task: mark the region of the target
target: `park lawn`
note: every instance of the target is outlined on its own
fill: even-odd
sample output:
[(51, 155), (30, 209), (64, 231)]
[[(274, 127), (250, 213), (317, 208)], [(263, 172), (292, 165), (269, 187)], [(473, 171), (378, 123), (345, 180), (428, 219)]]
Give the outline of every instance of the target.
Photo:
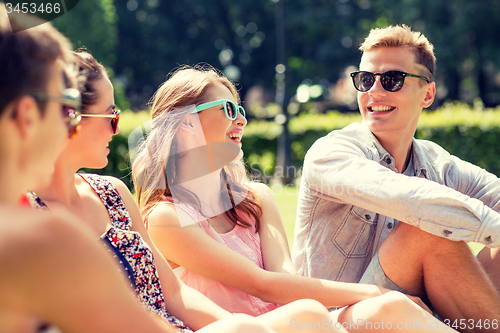
[[(291, 250), (293, 243), (293, 236), (296, 214), (298, 194), (298, 187), (290, 186), (272, 185), (271, 188), (275, 196), (285, 229), (289, 244)], [(469, 246), (474, 254), (475, 255), (485, 246), (477, 243), (469, 243)]]
[(285, 229), (290, 249), (291, 250), (293, 243), (294, 227), (295, 223), (297, 206), (298, 194), (298, 187), (290, 186), (272, 185), (271, 188), (274, 194), (281, 216)]

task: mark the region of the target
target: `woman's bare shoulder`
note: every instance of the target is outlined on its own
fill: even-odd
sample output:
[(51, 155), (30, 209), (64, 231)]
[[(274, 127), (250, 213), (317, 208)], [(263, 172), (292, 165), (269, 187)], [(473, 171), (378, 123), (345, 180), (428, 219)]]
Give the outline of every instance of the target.
[(6, 243), (16, 243), (24, 241), (29, 241), (35, 238), (42, 238), (50, 235), (49, 230), (60, 228), (64, 228), (65, 222), (63, 218), (59, 215), (41, 210), (18, 207), (0, 207), (0, 244), (6, 245)]
[(189, 224), (194, 223), (194, 219), (183, 209), (177, 205), (166, 201), (162, 201), (157, 204), (151, 211), (148, 217), (149, 223), (149, 227), (155, 226), (177, 226), (175, 227), (186, 225), (187, 220)]
[(30, 209), (0, 207), (0, 267), (13, 266), (20, 268), (23, 262), (36, 262), (41, 268), (44, 264), (51, 265), (58, 261), (63, 253), (80, 253), (86, 250), (86, 246), (96, 243), (92, 232), (74, 215), (63, 210), (52, 212)]
[(266, 184), (254, 182), (250, 182), (249, 184), (248, 182), (248, 187), (260, 202), (265, 202), (267, 199), (272, 198), (274, 199), (274, 195), (272, 191)]
[(111, 176), (100, 176), (104, 179), (108, 181), (114, 185), (117, 190), (121, 193), (124, 192), (131, 192), (123, 181), (115, 177)]

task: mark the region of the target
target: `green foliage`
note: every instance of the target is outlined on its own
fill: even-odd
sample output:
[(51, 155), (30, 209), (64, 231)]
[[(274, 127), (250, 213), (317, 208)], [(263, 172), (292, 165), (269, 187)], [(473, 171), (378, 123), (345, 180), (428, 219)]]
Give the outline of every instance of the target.
[[(474, 108), (462, 103), (449, 103), (435, 111), (424, 111), (421, 116), (416, 134), (416, 138), (429, 140), (435, 142), (452, 154), (481, 167), (495, 174), (500, 176), (500, 161), (497, 157), (497, 145), (500, 140), (500, 108), (482, 110)], [(362, 120), (359, 114), (342, 114), (335, 111), (331, 111), (324, 114), (302, 114), (290, 120), (289, 127), (292, 138), (292, 159), (295, 167), (300, 168), (307, 151), (316, 140), (333, 130), (342, 128), (353, 122), (358, 122)], [(252, 170), (258, 169), (257, 174), (264, 173), (270, 175), (275, 162), (277, 138), (281, 132), (281, 128), (279, 124), (253, 121), (248, 125), (243, 138), (243, 147), (247, 161)]]
[[(122, 84), (116, 98), (120, 105), (125, 90), (132, 108), (143, 108), (154, 92), (171, 70), (179, 65), (206, 62), (222, 70), (231, 69), (240, 84), (243, 99), (247, 90), (258, 85), (273, 92), (275, 83), (278, 38), (276, 34), (276, 10), (278, 0), (219, 0), (215, 1), (197, 0), (172, 1), (162, 0), (82, 0), (68, 13), (54, 20), (55, 26), (71, 39), (75, 47), (85, 46), (103, 63), (113, 69)], [(284, 10), (286, 85), (285, 104), (287, 104), (299, 85), (305, 83), (328, 85), (336, 82), (348, 66), (357, 66), (360, 58), (359, 46), (372, 28), (396, 24), (405, 24), (424, 33), (434, 45), (438, 63), (436, 78), (439, 92), (434, 107), (448, 100), (463, 100), (471, 103), (478, 96), (487, 106), (492, 107), (500, 103), (500, 87), (497, 79), (500, 66), (500, 50), (497, 36), (500, 29), (500, 0), (471, 1), (467, 0), (403, 0), (281, 0)]]
[(77, 5), (66, 14), (61, 16), (53, 21), (54, 26), (66, 36), (70, 39), (74, 49), (82, 48), (89, 52), (101, 63), (106, 67), (109, 76), (113, 84), (115, 93), (115, 102), (119, 109), (130, 109), (130, 104), (125, 93), (125, 86), (123, 82), (115, 77), (114, 65), (116, 60), (116, 49), (118, 42), (117, 14), (113, 0), (86, 0), (84, 1), (79, 1)]
[[(496, 0), (471, 1), (467, 0), (441, 0), (437, 1), (415, 0), (398, 1), (376, 0), (390, 9), (383, 12), (389, 24), (404, 23), (423, 33), (435, 47), (435, 51), (438, 61), (437, 74), (436, 78), (439, 85), (447, 86), (445, 96), (438, 97), (439, 99), (460, 100), (471, 103), (477, 96), (488, 106), (497, 106), (500, 102), (500, 95), (494, 78), (500, 66), (500, 50), (498, 46), (498, 29), (500, 29), (500, 2)], [(497, 19), (485, 19), (495, 17)]]
[(70, 39), (74, 48), (84, 47), (90, 51), (96, 58), (106, 66), (112, 66), (116, 59), (115, 50), (118, 40), (118, 33), (116, 23), (117, 19), (115, 7), (113, 0), (85, 0), (79, 2), (73, 9), (66, 14), (61, 16), (53, 21), (54, 26)]
[(498, 158), (498, 142), (500, 142), (500, 107), (483, 111), (477, 111), (462, 104), (455, 103), (446, 105), (437, 112), (422, 115), (416, 135), (416, 138), (430, 140), (438, 144), (452, 154), (481, 167), (500, 177), (500, 162)]
[(280, 214), (285, 230), (290, 250), (292, 249), (294, 237), (294, 228), (296, 217), (299, 188), (295, 186), (285, 186), (276, 184), (269, 187), (273, 192)]
[(133, 108), (143, 108), (159, 85), (165, 81), (167, 75), (175, 68), (183, 64), (193, 65), (201, 62), (208, 63), (221, 70), (234, 69), (241, 74), (230, 78), (237, 80), (241, 84), (242, 94), (256, 83), (269, 87), (273, 85), (275, 61), (274, 3), (269, 0), (240, 1), (224, 0), (213, 1), (199, 0), (170, 1), (162, 0), (151, 0), (145, 1), (129, 0), (115, 2), (119, 19), (119, 34), (118, 57), (115, 68), (117, 74), (126, 83), (128, 96)]
[[(500, 142), (500, 106), (495, 109), (477, 110), (465, 104), (457, 103), (449, 103), (435, 111), (424, 111), (421, 116), (415, 137), (432, 141), (440, 145), (450, 153), (500, 176), (500, 159), (498, 159), (498, 142)], [(281, 126), (272, 121), (254, 120), (247, 125), (243, 139), (243, 149), (245, 153), (245, 160), (252, 174), (264, 181), (269, 181), (274, 172), (277, 139), (281, 132)], [(289, 126), (292, 137), (292, 157), (294, 165), (297, 169), (301, 167), (306, 152), (315, 141), (333, 130), (342, 128), (353, 122), (361, 121), (360, 114), (342, 114), (335, 111), (331, 111), (325, 114), (302, 114), (290, 120)], [(114, 137), (110, 145), (109, 165), (98, 172), (105, 174), (113, 175), (121, 179), (130, 186), (130, 164), (128, 154), (128, 135), (136, 128), (150, 119), (149, 111), (137, 112), (125, 111), (120, 120), (120, 133)]]

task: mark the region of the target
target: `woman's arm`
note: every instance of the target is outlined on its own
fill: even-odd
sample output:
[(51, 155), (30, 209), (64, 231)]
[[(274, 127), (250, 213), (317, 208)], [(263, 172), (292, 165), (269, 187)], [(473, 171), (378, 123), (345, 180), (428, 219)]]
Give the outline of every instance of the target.
[(185, 322), (188, 326), (194, 330), (201, 328), (217, 320), (231, 316), (231, 314), (218, 306), (202, 294), (195, 290), (183, 284), (173, 272), (163, 256), (158, 250), (145, 229), (139, 210), (130, 192), (124, 183), (113, 177), (106, 177), (118, 190), (132, 219), (132, 230), (139, 232), (144, 240), (149, 245), (152, 250), (158, 272), (167, 310), (173, 315)]
[[(262, 229), (264, 262), (266, 270), (261, 269), (250, 260), (213, 239), (195, 222), (188, 226), (181, 227), (178, 218), (175, 205), (164, 204), (156, 207), (149, 216), (149, 227), (148, 232), (162, 254), (167, 258), (193, 272), (244, 291), (265, 301), (281, 304), (285, 304), (299, 299), (308, 298), (316, 299), (326, 306), (342, 306), (352, 304), (364, 299), (379, 295), (384, 292), (381, 288), (369, 285), (351, 284), (308, 278), (292, 275), (294, 271), (290, 261), (286, 240), (285, 241), (283, 227), (278, 225), (278, 221), (268, 222), (275, 214), (267, 204), (263, 206), (263, 216)], [(274, 198), (271, 193), (269, 198), (275, 205)]]
[(259, 234), (261, 241), (262, 253), (266, 271), (281, 272), (297, 275), (296, 271), (291, 259), (287, 237), (276, 202), (273, 194), (269, 187), (264, 184), (256, 183), (250, 183), (250, 189), (254, 194), (262, 210), (261, 223), (260, 222)]
[[(261, 246), (266, 270), (277, 272), (287, 272), (293, 275), (297, 275), (296, 271), (292, 263), (286, 234), (274, 195), (269, 187), (264, 184), (255, 183), (251, 183), (250, 188), (255, 195), (262, 210), (259, 233), (261, 240)], [(338, 282), (327, 280), (311, 278), (302, 278), (302, 281), (294, 283), (290, 288), (298, 288), (298, 292), (302, 292), (309, 298), (315, 299), (327, 306), (340, 306), (352, 304), (364, 299), (377, 296), (388, 291), (383, 288), (371, 285)], [(340, 305), (329, 305), (333, 301)]]

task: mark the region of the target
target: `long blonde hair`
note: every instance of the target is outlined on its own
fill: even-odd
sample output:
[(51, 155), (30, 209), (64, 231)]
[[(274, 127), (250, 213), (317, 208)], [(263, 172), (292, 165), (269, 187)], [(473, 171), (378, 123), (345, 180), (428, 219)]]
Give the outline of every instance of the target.
[[(157, 204), (162, 201), (173, 202), (171, 190), (168, 183), (174, 183), (178, 170), (175, 158), (168, 158), (177, 152), (178, 144), (175, 136), (181, 123), (192, 109), (191, 105), (197, 105), (207, 102), (206, 93), (209, 88), (217, 84), (221, 84), (228, 88), (238, 103), (240, 102), (239, 96), (234, 84), (212, 66), (206, 65), (183, 66), (172, 72), (167, 80), (158, 89), (153, 96), (151, 101), (152, 129), (150, 135), (137, 147), (136, 156), (132, 164), (132, 174), (139, 208), (143, 217), (147, 217)], [(225, 213), (234, 224), (246, 227), (252, 227), (247, 217), (254, 217), (256, 230), (258, 230), (262, 211), (256, 200), (254, 195), (248, 188), (246, 184), (248, 180), (245, 168), (241, 161), (236, 161), (224, 166), (221, 173), (222, 183), (229, 193), (230, 203), (221, 196), (226, 209)], [(191, 203), (201, 212), (201, 206), (198, 199), (194, 193), (184, 190), (180, 195)], [(167, 173), (172, 179), (167, 180)]]

